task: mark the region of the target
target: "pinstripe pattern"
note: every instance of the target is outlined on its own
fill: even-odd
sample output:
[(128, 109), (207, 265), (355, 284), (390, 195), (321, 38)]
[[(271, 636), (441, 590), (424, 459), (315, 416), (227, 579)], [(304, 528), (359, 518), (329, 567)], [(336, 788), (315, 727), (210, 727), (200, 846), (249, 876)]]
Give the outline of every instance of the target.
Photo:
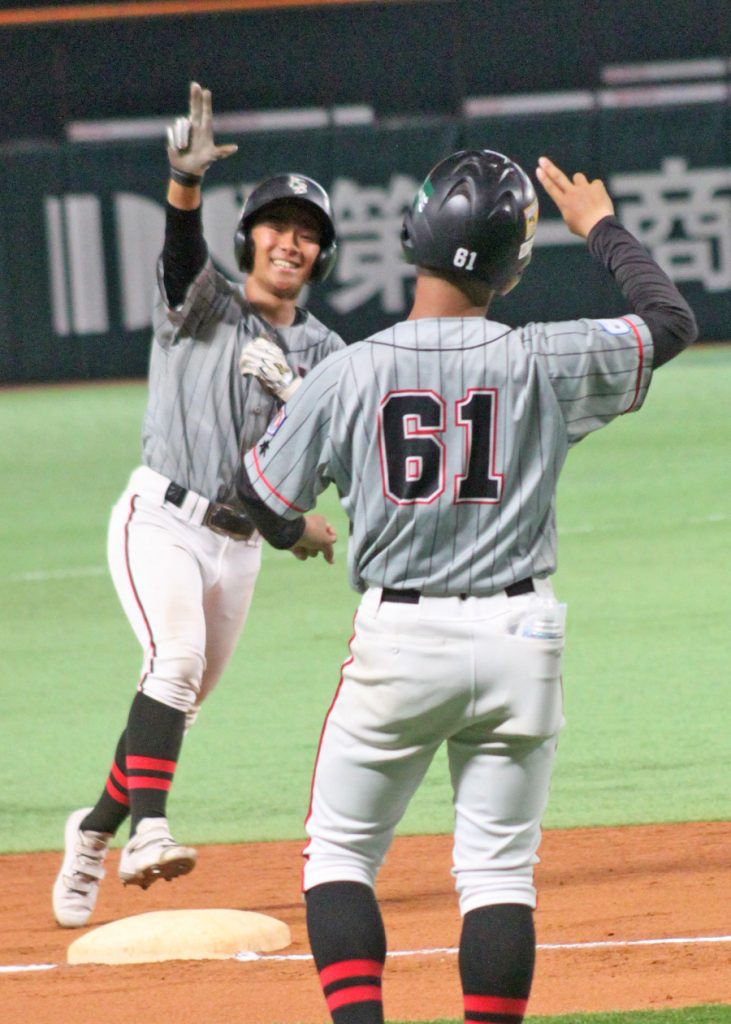
[(343, 340), (304, 310), (291, 327), (275, 329), (261, 319), (245, 301), (240, 286), (226, 280), (209, 262), (189, 290), (182, 308), (169, 311), (160, 285), (154, 312), (154, 339), (150, 357), (149, 396), (143, 424), (143, 463), (181, 485), (213, 500), (226, 492), (238, 463), (240, 450), (247, 450), (259, 439), (279, 404), (252, 376), (242, 377), (238, 367), (242, 348), (261, 334), (278, 342), (293, 369), (303, 375), (329, 353), (343, 347)]
[[(592, 319), (514, 328), (478, 318), (409, 320), (335, 355), (314, 370), (287, 408), (284, 420), (247, 459), (247, 470), (258, 492), (277, 513), (293, 516), (296, 508), (310, 509), (323, 488), (334, 481), (353, 527), (349, 553), (350, 580), (357, 591), (371, 586), (412, 587), (434, 595), (469, 594), (489, 595), (526, 576), (548, 576), (556, 569), (555, 489), (569, 446), (624, 412), (641, 407), (651, 378), (652, 342), (644, 322), (635, 316), (612, 322), (612, 331)], [(384, 399), (425, 394), (429, 413), (444, 410), (443, 429), (430, 430), (412, 418), (412, 432), (403, 444), (408, 416), (398, 420), (401, 441), (385, 441)], [(493, 451), (476, 451), (482, 476), (475, 477), (487, 496), (457, 500), (457, 484), (465, 477), (469, 435), (482, 426), (483, 448), (488, 425), (470, 419), (477, 411), (494, 414)], [(445, 484), (415, 500), (393, 492), (397, 469), (423, 480), (429, 458), (438, 466)], [(474, 407), (464, 404), (475, 393), (483, 404)], [(488, 485), (501, 490), (498, 498), (489, 498)], [(397, 452), (393, 464), (383, 453)]]

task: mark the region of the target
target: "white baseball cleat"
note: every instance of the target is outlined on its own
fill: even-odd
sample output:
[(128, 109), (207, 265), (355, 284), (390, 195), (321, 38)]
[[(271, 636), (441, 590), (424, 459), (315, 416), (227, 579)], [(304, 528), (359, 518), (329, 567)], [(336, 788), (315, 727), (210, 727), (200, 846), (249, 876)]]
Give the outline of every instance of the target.
[(71, 813), (66, 822), (64, 835), (65, 851), (63, 862), (53, 887), (52, 900), (54, 916), (59, 925), (66, 928), (76, 928), (86, 925), (94, 909), (101, 881), (105, 875), (103, 864), (113, 834), (80, 829), (80, 824), (92, 808), (83, 808)]
[(161, 877), (167, 880), (189, 873), (195, 865), (197, 854), (196, 849), (178, 844), (171, 835), (166, 817), (145, 818), (140, 821), (134, 834), (122, 850), (118, 872), (121, 879), (125, 885), (139, 885), (142, 889), (146, 889)]

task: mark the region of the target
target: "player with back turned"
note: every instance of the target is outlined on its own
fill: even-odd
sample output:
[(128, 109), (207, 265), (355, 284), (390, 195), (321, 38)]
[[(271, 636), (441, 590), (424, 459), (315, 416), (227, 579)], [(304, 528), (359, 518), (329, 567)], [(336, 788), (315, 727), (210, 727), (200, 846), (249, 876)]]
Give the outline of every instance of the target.
[[(167, 196), (165, 240), (159, 266), (149, 373), (149, 391), (142, 432), (142, 461), (113, 509), (108, 532), (108, 562), (120, 601), (143, 650), (142, 671), (108, 776), (95, 806), (72, 811), (65, 825), (65, 854), (52, 893), (54, 917), (64, 928), (86, 925), (96, 902), (109, 842), (129, 815), (130, 835), (119, 860), (121, 882), (146, 888), (159, 878), (172, 879), (193, 869), (197, 851), (172, 837), (167, 817), (167, 800), (174, 778), (184, 734), (222, 675), (246, 621), (261, 560), (261, 538), (234, 498), (233, 477), (241, 453), (257, 441), (278, 409), (316, 363), (344, 346), (343, 340), (296, 303), (305, 284), (324, 278), (336, 259), (336, 236), (328, 195), (318, 183), (301, 174), (278, 174), (264, 180), (248, 196), (235, 231), (234, 248), (239, 268), (247, 273), (243, 284), (227, 280), (212, 265), (202, 231), (201, 182), (211, 163), (232, 155), (238, 147), (214, 144), (211, 94), (195, 82), (190, 85), (190, 116), (176, 119), (169, 132), (170, 177)], [(308, 517), (308, 530), (331, 539), (332, 530), (321, 516)]]
[(617, 319), (582, 319), (512, 328), (486, 317), (492, 299), (515, 286), (530, 260), (539, 207), (531, 181), (520, 167), (498, 152), (474, 150), (454, 153), (431, 170), (405, 219), (401, 238), (405, 256), (417, 266), (416, 294), (408, 319), (331, 357), (312, 372), (258, 445), (246, 456), (237, 479), (239, 494), (266, 539), (279, 548), (300, 545), (329, 553), (332, 547), (303, 537), (304, 514), (332, 482), (350, 520), (349, 569), (352, 584), (361, 594), (349, 656), (321, 735), (307, 820), (304, 877), (308, 933), (322, 987), (334, 1024), (381, 1024), (386, 937), (375, 892), (376, 878), (399, 822), (440, 744), (446, 742), (455, 812), (453, 869), (463, 922), (458, 951), (465, 1021), (519, 1024), (526, 1013), (535, 960), (533, 869), (563, 715), (561, 681), (565, 606), (558, 602), (549, 579), (556, 569), (555, 490), (569, 447), (623, 413), (641, 408), (654, 369), (681, 352), (696, 336), (695, 317), (668, 277), (617, 220), (603, 182), (568, 176), (543, 157), (536, 174), (571, 230), (582, 237), (622, 290), (630, 313)]

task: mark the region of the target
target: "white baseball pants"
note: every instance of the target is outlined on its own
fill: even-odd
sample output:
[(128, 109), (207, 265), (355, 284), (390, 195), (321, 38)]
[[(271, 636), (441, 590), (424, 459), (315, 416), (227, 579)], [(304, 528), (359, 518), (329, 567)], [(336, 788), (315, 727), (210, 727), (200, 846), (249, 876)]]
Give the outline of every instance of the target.
[(233, 652), (248, 615), (261, 562), (261, 537), (256, 532), (248, 542), (223, 536), (200, 524), (208, 501), (189, 492), (181, 509), (163, 500), (170, 480), (144, 466), (133, 471), (128, 486), (112, 510), (108, 533), (108, 560), (114, 585), (128, 619), (142, 647), (144, 656), (139, 688), (150, 697), (185, 713), (188, 728), (194, 721), (201, 703), (217, 684)]
[(485, 904), (518, 903), (535, 907), (533, 876), (559, 732), (563, 725), (561, 670), (562, 640), (519, 636), (520, 625), (541, 598), (555, 603), (549, 581), (535, 580), (536, 592), (514, 597), (421, 598), (418, 604), (382, 603), (380, 587), (367, 591), (357, 611), (350, 657), (343, 666), (340, 685), (325, 722), (316, 763), (305, 851), (304, 890), (329, 881), (350, 880), (373, 886), (397, 826), (440, 745), (446, 741), (455, 812), (453, 868), (462, 914)]

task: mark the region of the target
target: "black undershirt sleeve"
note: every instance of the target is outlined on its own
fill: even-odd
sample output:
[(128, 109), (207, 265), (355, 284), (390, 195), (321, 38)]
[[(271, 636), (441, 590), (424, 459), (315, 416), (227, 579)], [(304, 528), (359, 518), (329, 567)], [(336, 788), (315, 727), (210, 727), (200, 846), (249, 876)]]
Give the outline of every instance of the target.
[(303, 515), (293, 520), (283, 518), (268, 508), (265, 503), (261, 500), (252, 486), (243, 461), (236, 472), (236, 486), (237, 494), (247, 514), (267, 542), (272, 546), (279, 549), (287, 549), (293, 547), (300, 540), (305, 528), (305, 519)]
[[(162, 254), (163, 280), (169, 306), (180, 306), (188, 288), (205, 264), (208, 252), (203, 234), (201, 208), (189, 211), (180, 209), (167, 203), (165, 239)], [(237, 473), (236, 482), (237, 492), (247, 514), (264, 538), (275, 548), (285, 549), (293, 547), (301, 537), (305, 527), (305, 518), (301, 516), (294, 520), (287, 520), (268, 509), (258, 496), (249, 481), (245, 468), (242, 463)]]
[(203, 235), (201, 206), (194, 210), (182, 210), (166, 202), (166, 220), (164, 246), (162, 252), (163, 281), (169, 307), (178, 307), (183, 301), (187, 290), (206, 262), (208, 251)]
[(624, 228), (615, 216), (607, 216), (597, 223), (589, 234), (587, 242), (590, 253), (602, 262), (619, 286), (633, 313), (637, 314), (646, 322), (653, 340), (653, 367), (657, 368), (676, 356), (696, 340), (697, 324), (692, 310), (673, 283), (636, 238)]

